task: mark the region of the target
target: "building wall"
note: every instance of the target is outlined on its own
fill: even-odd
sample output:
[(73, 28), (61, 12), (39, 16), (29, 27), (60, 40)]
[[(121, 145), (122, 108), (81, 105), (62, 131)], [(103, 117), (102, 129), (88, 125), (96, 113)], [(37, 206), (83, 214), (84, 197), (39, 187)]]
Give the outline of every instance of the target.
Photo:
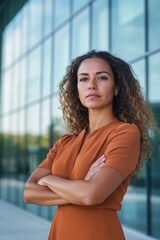
[[(64, 74), (67, 66), (73, 58), (91, 49), (104, 50), (108, 51), (130, 63), (138, 78), (144, 94), (154, 112), (158, 127), (160, 127), (160, 91), (159, 80), (160, 70), (159, 66), (160, 58), (160, 17), (159, 13), (160, 5), (160, 0), (78, 0), (33, 0), (25, 1), (15, 0), (13, 6), (12, 1), (8, 1), (1, 13), (1, 27), (2, 47), (0, 93), (1, 102), (0, 115), (0, 169), (1, 173), (0, 184), (0, 197), (48, 219), (52, 218), (55, 208), (42, 207), (31, 205), (24, 205), (23, 200), (23, 189), (25, 181), (37, 165), (43, 160), (54, 141), (66, 132), (58, 100), (58, 85)], [(123, 209), (119, 215), (123, 224), (151, 235), (160, 238), (160, 191), (160, 134), (157, 127), (157, 132), (154, 136), (150, 133), (153, 143), (153, 152), (150, 164), (144, 167), (140, 178), (134, 177), (124, 200)]]

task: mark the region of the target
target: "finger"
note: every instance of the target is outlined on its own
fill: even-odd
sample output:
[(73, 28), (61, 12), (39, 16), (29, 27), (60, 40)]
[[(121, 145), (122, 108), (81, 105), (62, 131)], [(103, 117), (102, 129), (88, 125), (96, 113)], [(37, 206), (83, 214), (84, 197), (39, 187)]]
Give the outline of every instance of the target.
[(99, 165), (104, 162), (105, 162), (106, 158), (104, 155), (102, 156), (94, 163), (94, 167), (98, 166)]
[(97, 171), (97, 169), (101, 169), (104, 165), (104, 162), (100, 163), (102, 164), (96, 165), (98, 166), (94, 168), (94, 171)]

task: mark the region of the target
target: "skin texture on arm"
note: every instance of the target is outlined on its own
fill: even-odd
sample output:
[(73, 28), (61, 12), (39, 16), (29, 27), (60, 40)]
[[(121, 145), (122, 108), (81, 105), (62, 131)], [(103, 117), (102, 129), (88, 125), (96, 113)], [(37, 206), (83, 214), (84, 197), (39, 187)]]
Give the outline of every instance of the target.
[(51, 171), (47, 169), (43, 168), (37, 168), (32, 174), (28, 180), (25, 185), (24, 194), (24, 202), (28, 204), (34, 204), (46, 206), (61, 205), (68, 204), (69, 202), (63, 199), (46, 186), (41, 186), (36, 183), (40, 180), (38, 179), (40, 179), (51, 174)]
[[(40, 179), (38, 182), (39, 185), (48, 187), (64, 199), (72, 204), (88, 206), (92, 205), (96, 205), (101, 203), (119, 186), (123, 180), (123, 176), (116, 170), (110, 167), (103, 167), (103, 166), (102, 162), (99, 166), (100, 167), (95, 167), (96, 171), (89, 178), (88, 173), (84, 180), (70, 180), (61, 178), (61, 177), (49, 175)], [(93, 172), (95, 171), (91, 167), (89, 171)], [(88, 178), (88, 180), (85, 179)]]

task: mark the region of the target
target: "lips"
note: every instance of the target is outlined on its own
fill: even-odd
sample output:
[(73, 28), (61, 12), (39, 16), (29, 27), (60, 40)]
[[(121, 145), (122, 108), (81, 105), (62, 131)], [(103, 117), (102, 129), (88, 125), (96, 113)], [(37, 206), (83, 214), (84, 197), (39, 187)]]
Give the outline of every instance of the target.
[(85, 97), (88, 98), (99, 98), (100, 96), (101, 95), (93, 94), (89, 94)]

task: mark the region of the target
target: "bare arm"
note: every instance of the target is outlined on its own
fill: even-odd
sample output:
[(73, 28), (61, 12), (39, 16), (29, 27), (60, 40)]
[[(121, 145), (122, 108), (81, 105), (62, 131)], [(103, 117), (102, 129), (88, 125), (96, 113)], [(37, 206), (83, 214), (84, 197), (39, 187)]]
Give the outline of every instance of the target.
[(38, 179), (40, 179), (51, 174), (51, 171), (47, 169), (43, 168), (37, 168), (32, 174), (26, 183), (24, 191), (24, 202), (26, 203), (42, 205), (46, 206), (61, 205), (68, 204), (69, 202), (61, 197), (55, 193), (50, 189), (46, 186), (41, 186), (36, 183), (40, 180)]
[(121, 183), (123, 179), (123, 176), (116, 170), (110, 167), (103, 167), (104, 158), (103, 160), (102, 157), (99, 161), (98, 167), (94, 167), (94, 165), (91, 167), (85, 179), (83, 180), (70, 180), (64, 179), (60, 177), (50, 175), (43, 178), (38, 181), (38, 184), (49, 187), (49, 188), (60, 196), (67, 201), (73, 204), (82, 205), (95, 205), (103, 202)]

